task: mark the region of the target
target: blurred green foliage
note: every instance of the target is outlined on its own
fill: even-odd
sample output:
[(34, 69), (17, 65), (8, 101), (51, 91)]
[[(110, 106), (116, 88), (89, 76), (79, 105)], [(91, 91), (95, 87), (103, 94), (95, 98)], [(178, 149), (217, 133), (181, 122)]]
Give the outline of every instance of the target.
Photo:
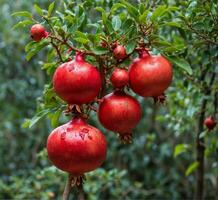
[[(99, 127), (106, 135), (108, 142), (108, 150), (107, 159), (102, 167), (95, 171), (88, 174), (82, 195), (88, 199), (184, 199), (193, 198), (195, 182), (196, 156), (195, 141), (199, 127), (198, 123), (202, 101), (207, 98), (206, 115), (215, 114), (217, 105), (217, 77), (212, 87), (211, 95), (204, 94), (213, 73), (217, 73), (218, 69), (217, 61), (218, 55), (217, 47), (218, 7), (217, 1), (197, 1), (189, 0), (183, 1), (166, 0), (162, 1), (127, 1), (135, 6), (139, 2), (148, 2), (143, 5), (150, 5), (152, 9), (158, 8), (151, 19), (154, 24), (155, 34), (144, 40), (153, 41), (154, 52), (160, 52), (169, 57), (174, 64), (174, 82), (167, 92), (167, 106), (160, 106), (154, 105), (152, 100), (137, 97), (143, 106), (143, 117), (139, 125), (134, 132), (134, 144), (126, 145), (120, 144), (116, 135), (103, 129), (96, 118), (95, 113), (91, 113), (90, 123)], [(51, 165), (47, 158), (45, 147), (47, 137), (52, 129), (50, 121), (52, 115), (42, 119), (30, 129), (23, 129), (22, 125), (25, 118), (31, 118), (35, 115), (35, 111), (43, 108), (42, 98), (44, 85), (50, 81), (50, 77), (41, 69), (41, 65), (45, 68), (43, 61), (56, 62), (55, 52), (48, 48), (27, 62), (26, 60), (25, 45), (32, 40), (29, 37), (29, 25), (23, 28), (11, 29), (23, 17), (13, 18), (10, 13), (27, 10), (40, 20), (33, 6), (35, 2), (42, 8), (47, 9), (51, 1), (28, 1), (20, 0), (15, 2), (11, 0), (1, 0), (0, 5), (0, 18), (1, 22), (0, 43), (0, 108), (1, 112), (0, 135), (0, 199), (55, 199), (60, 197), (65, 183), (66, 175)], [(207, 132), (205, 128), (201, 136), (205, 138), (206, 153), (205, 172), (205, 198), (210, 199), (215, 198), (218, 191), (218, 138), (217, 129), (212, 132)], [(88, 16), (92, 22), (101, 18), (101, 12), (95, 12), (93, 8), (100, 7), (97, 11), (107, 10), (119, 1), (102, 1), (86, 1), (84, 7), (92, 13)], [(80, 15), (84, 22), (78, 29), (82, 31), (94, 30), (86, 26), (87, 16)], [(112, 21), (113, 28), (119, 31), (121, 23), (116, 16)], [(145, 10), (146, 6), (142, 5), (139, 10), (141, 13), (139, 21), (147, 17)], [(61, 16), (64, 9), (62, 0), (56, 3), (56, 8), (60, 8), (58, 15)], [(80, 11), (71, 1), (64, 1), (69, 3), (69, 12), (73, 10)], [(170, 14), (164, 15), (166, 8), (158, 4), (171, 6)], [(80, 34), (77, 38), (78, 46), (85, 46)], [(51, 70), (46, 69), (49, 75), (53, 71), (54, 65), (47, 65)], [(75, 196), (81, 195), (79, 191), (75, 190), (71, 193)], [(68, 120), (61, 115), (60, 124)], [(48, 91), (49, 85), (46, 85), (46, 95), (52, 95)], [(134, 44), (128, 43), (129, 52)], [(121, 12), (120, 19), (124, 19), (125, 15)], [(48, 57), (45, 56), (44, 51), (48, 53)], [(27, 126), (31, 122), (27, 120)], [(202, 76), (206, 77), (202, 80)]]

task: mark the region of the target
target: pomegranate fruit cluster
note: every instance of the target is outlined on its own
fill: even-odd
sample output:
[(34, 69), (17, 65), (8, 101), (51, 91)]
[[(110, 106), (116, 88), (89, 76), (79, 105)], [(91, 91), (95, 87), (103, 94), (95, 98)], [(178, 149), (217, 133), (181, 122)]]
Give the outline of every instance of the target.
[[(59, 97), (67, 103), (74, 115), (71, 121), (53, 130), (49, 136), (47, 142), (47, 147), (48, 157), (56, 167), (69, 173), (80, 180), (84, 173), (94, 170), (102, 164), (106, 157), (107, 145), (105, 137), (98, 129), (90, 125), (86, 122), (85, 113), (78, 111), (78, 107), (83, 109), (83, 105), (90, 106), (94, 103), (98, 103), (97, 115), (100, 122), (105, 128), (118, 134), (121, 140), (125, 142), (131, 142), (132, 136), (132, 131), (140, 121), (142, 114), (140, 103), (133, 97), (125, 92), (125, 88), (131, 88), (137, 94), (143, 97), (152, 97), (157, 101), (163, 102), (165, 98), (164, 91), (168, 88), (171, 83), (173, 74), (172, 67), (168, 60), (162, 56), (158, 56), (150, 55), (148, 51), (144, 48), (138, 49), (139, 56), (133, 61), (128, 70), (121, 68), (119, 64), (128, 57), (125, 47), (116, 42), (111, 44), (111, 49), (113, 53), (113, 57), (117, 60), (118, 65), (112, 72), (110, 78), (114, 91), (108, 94), (103, 97), (99, 96), (101, 89), (107, 78), (108, 72), (99, 72), (97, 68), (85, 60), (85, 54), (81, 52), (76, 53), (74, 60), (69, 59), (64, 63), (57, 67), (55, 71), (52, 79), (54, 90)], [(46, 37), (48, 37), (48, 33), (42, 25), (36, 24), (30, 29), (31, 37), (37, 42)], [(72, 52), (71, 48), (67, 53)], [(104, 46), (109, 47), (106, 43)], [(72, 109), (76, 107), (76, 111)]]
[[(122, 141), (126, 142), (131, 141), (132, 131), (140, 121), (142, 113), (140, 104), (136, 99), (125, 92), (125, 87), (129, 87), (137, 94), (144, 97), (156, 97), (161, 96), (171, 83), (172, 79), (172, 68), (170, 63), (163, 56), (155, 56), (149, 55), (148, 51), (144, 50), (139, 52), (139, 57), (133, 61), (129, 68), (129, 71), (118, 67), (114, 69), (111, 75), (110, 80), (114, 88), (113, 92), (103, 97), (100, 101), (97, 114), (100, 122), (105, 128), (114, 132), (118, 133)], [(48, 155), (53, 164), (60, 169), (76, 176), (81, 176), (85, 173), (93, 170), (100, 166), (105, 159), (107, 146), (105, 136), (96, 128), (88, 124), (81, 114), (76, 114), (71, 121), (55, 129), (48, 137), (47, 146)], [(102, 80), (101, 75), (96, 67), (85, 61), (85, 55), (78, 51), (75, 56), (74, 60), (61, 64), (56, 70), (53, 76), (53, 86), (56, 94), (70, 105), (77, 105), (88, 104), (96, 101), (101, 90), (102, 84)], [(114, 50), (114, 57), (117, 59), (125, 59), (126, 55), (126, 51), (123, 46), (119, 45)]]

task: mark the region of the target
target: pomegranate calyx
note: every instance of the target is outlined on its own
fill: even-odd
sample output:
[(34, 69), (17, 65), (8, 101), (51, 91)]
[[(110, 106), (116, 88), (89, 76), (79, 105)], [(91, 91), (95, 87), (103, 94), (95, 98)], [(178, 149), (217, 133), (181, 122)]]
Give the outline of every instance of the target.
[(142, 48), (138, 50), (139, 57), (141, 58), (145, 58), (150, 56), (150, 55), (149, 51), (145, 48)]

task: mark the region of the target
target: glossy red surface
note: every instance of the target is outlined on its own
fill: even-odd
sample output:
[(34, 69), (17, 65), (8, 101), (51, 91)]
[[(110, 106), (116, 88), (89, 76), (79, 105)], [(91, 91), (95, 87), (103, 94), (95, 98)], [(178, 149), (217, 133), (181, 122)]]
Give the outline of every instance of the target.
[(114, 88), (121, 88), (127, 85), (128, 85), (129, 81), (129, 75), (127, 71), (123, 69), (116, 68), (113, 72), (110, 78), (111, 81)]
[(141, 96), (146, 97), (155, 97), (160, 95), (164, 93), (164, 92), (170, 85), (172, 81), (173, 73), (172, 67), (168, 60), (162, 56), (146, 56), (144, 57), (138, 58), (134, 60), (129, 69), (129, 74), (130, 86), (134, 92)]
[(127, 56), (125, 47), (121, 45), (117, 45), (113, 51), (113, 54), (116, 59), (123, 59), (127, 57), (125, 56)]
[(86, 62), (81, 54), (77, 54), (74, 60), (63, 64), (58, 67), (55, 72), (53, 78), (53, 84), (55, 92), (64, 100), (68, 103), (71, 104), (79, 104), (88, 103), (94, 100), (97, 96), (100, 91), (101, 87), (101, 81), (100, 74), (96, 68), (90, 64)]
[(31, 36), (34, 41), (38, 42), (43, 38), (47, 37), (48, 36), (48, 32), (45, 30), (44, 26), (43, 26), (40, 24), (36, 24), (32, 26), (30, 30), (30, 32)]
[(215, 125), (216, 127), (216, 122), (214, 118), (215, 117), (210, 116), (208, 117), (204, 120), (204, 125), (210, 130), (214, 129)]
[(98, 111), (98, 116), (99, 120), (104, 127), (112, 131), (122, 134), (127, 134), (131, 133), (132, 129), (137, 125), (141, 118), (141, 110), (139, 102), (134, 98), (132, 96), (128, 95), (123, 92), (119, 91), (110, 94), (104, 97), (102, 102), (100, 103)]
[(56, 167), (62, 170), (70, 173), (76, 175), (82, 175), (83, 173), (91, 171), (99, 167), (104, 161), (106, 157), (106, 153), (107, 147), (106, 140), (103, 134), (96, 128), (88, 124), (81, 118), (76, 118), (69, 122), (59, 127), (52, 131), (48, 138), (47, 143), (47, 149), (49, 158)]

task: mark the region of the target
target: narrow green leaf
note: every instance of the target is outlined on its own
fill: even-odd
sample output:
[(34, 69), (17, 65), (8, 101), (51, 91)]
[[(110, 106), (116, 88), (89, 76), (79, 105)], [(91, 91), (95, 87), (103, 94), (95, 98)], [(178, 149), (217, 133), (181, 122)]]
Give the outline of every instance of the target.
[(43, 48), (49, 44), (46, 42), (42, 43), (41, 43), (36, 47), (27, 53), (26, 58), (27, 62), (28, 61), (36, 54)]
[(112, 19), (112, 25), (115, 31), (119, 30), (121, 26), (121, 21), (119, 17), (120, 16), (114, 16)]
[(74, 38), (74, 40), (80, 43), (85, 44), (89, 43), (89, 40), (81, 37), (76, 37), (78, 38)]
[(34, 23), (30, 20), (23, 20), (25, 21), (21, 21), (16, 24), (11, 28), (14, 29), (27, 26), (32, 24)]
[(126, 49), (126, 53), (128, 54), (132, 53), (135, 48), (136, 45), (136, 41), (135, 40), (131, 40), (128, 44), (127, 42)]
[(36, 4), (34, 4), (34, 8), (39, 15), (42, 16), (43, 14), (43, 10)]
[(190, 65), (184, 58), (180, 58), (173, 56), (167, 58), (169, 59), (169, 60), (177, 66), (181, 68), (186, 71), (189, 75), (192, 75), (193, 73), (192, 69)]
[(33, 127), (40, 119), (47, 115), (50, 111), (49, 109), (45, 109), (47, 110), (43, 110), (39, 112), (31, 119), (29, 124), (29, 128)]
[(177, 22), (168, 22), (164, 23), (164, 26), (171, 26), (179, 28), (181, 28), (181, 24)]
[(198, 168), (199, 164), (200, 163), (196, 161), (194, 162), (190, 165), (189, 166), (186, 171), (185, 174), (187, 176), (188, 176)]
[(113, 5), (110, 12), (112, 13), (110, 14), (114, 14), (119, 8), (126, 7), (124, 5), (120, 3), (117, 3)]
[(11, 15), (14, 16), (20, 16), (30, 18), (32, 18), (32, 14), (30, 12), (26, 11), (19, 11), (21, 12), (16, 12)]
[(121, 0), (121, 1), (125, 6), (130, 15), (137, 21), (140, 21), (138, 19), (139, 13), (137, 9), (129, 3), (124, 0)]
[(186, 144), (180, 144), (176, 145), (176, 146), (174, 150), (174, 157), (176, 157), (181, 154), (186, 152), (189, 148), (190, 147)]
[(35, 41), (32, 41), (28, 43), (27, 44), (25, 47), (25, 52), (27, 52), (31, 50), (36, 43)]
[(146, 22), (146, 19), (148, 15), (149, 11), (150, 10), (146, 10), (143, 14), (139, 16), (139, 22), (141, 23)]
[(55, 2), (54, 2), (50, 4), (48, 8), (48, 17), (50, 17), (54, 8), (55, 4)]
[(57, 110), (52, 116), (51, 123), (52, 127), (57, 127), (59, 123), (59, 119), (61, 115), (62, 111), (61, 113), (61, 110)]
[(107, 53), (110, 51), (108, 49), (101, 47), (95, 47), (97, 48), (93, 48), (92, 51), (97, 55), (102, 55)]
[(163, 15), (167, 10), (167, 9), (166, 5), (160, 5), (162, 6), (158, 6), (154, 11), (152, 14), (151, 18), (151, 22), (152, 20), (153, 22), (157, 20), (158, 18), (159, 17)]

